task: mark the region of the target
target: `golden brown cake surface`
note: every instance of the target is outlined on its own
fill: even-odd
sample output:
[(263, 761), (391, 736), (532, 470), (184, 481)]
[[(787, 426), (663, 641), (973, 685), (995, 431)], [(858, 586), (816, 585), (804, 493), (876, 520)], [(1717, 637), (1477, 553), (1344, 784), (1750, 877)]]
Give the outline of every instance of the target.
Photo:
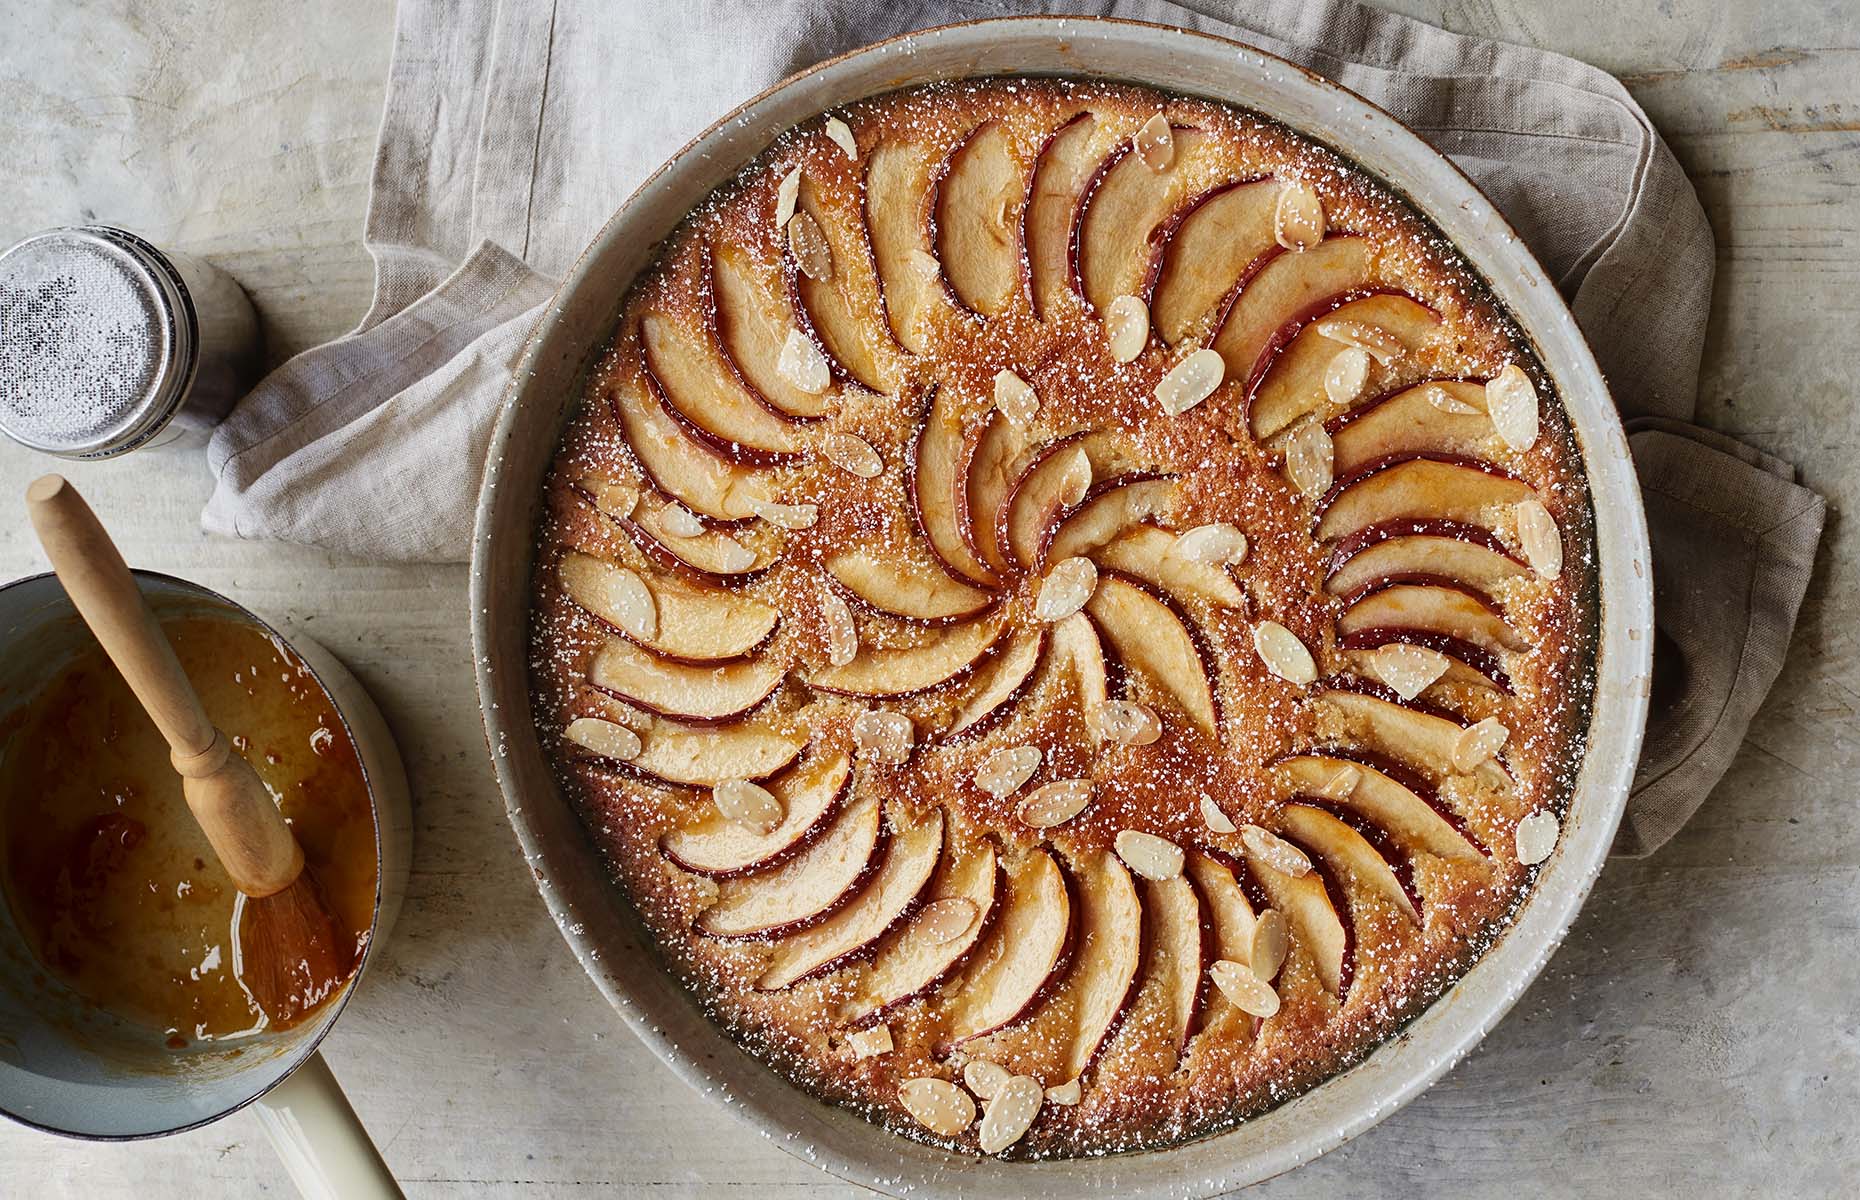
[(1588, 494), (1566, 416), (1528, 349), (1450, 247), (1404, 203), (1327, 150), (1244, 110), (1124, 86), (1005, 78), (892, 93), (794, 129), (691, 214), (632, 288), (552, 471), (534, 579), (532, 676), (536, 717), (561, 779), (669, 966), (743, 1046), (808, 1089), (916, 1138), (1019, 1156), (1071, 1155), (1162, 1144), (1210, 1134), (1297, 1094), (1368, 1051), (1445, 990), (1502, 928), (1551, 846), (1582, 754), (1594, 617)]

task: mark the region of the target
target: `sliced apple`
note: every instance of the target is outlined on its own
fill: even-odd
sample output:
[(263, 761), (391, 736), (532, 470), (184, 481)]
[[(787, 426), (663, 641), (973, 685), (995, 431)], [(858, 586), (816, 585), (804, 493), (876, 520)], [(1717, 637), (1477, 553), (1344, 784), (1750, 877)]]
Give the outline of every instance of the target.
[[(764, 835), (713, 812), (691, 826), (664, 835), (659, 848), (666, 858), (685, 871), (720, 879), (773, 868), (799, 852), (824, 831), (850, 791), (851, 761), (844, 753), (818, 755), (767, 785), (783, 806), (782, 822)], [(760, 779), (755, 765), (727, 751), (715, 755), (707, 787), (728, 778)], [(695, 761), (681, 753), (692, 748), (678, 744), (679, 738), (661, 739), (663, 754), (678, 754), (681, 762)], [(746, 768), (735, 771), (725, 770), (726, 765)], [(654, 739), (647, 738), (648, 753)]]
[(1287, 804), (1278, 815), (1284, 830), (1301, 844), (1317, 852), (1341, 880), (1353, 881), (1395, 906), (1413, 923), (1419, 926), (1421, 899), (1413, 881), (1412, 869), (1406, 855), (1379, 836), (1384, 845), (1379, 847), (1364, 832), (1333, 813), (1308, 803)]
[(1275, 245), (1274, 214), (1281, 185), (1271, 178), (1250, 178), (1230, 182), (1203, 191), (1182, 204), (1158, 230), (1161, 252), (1150, 298), (1151, 325), (1167, 344), (1180, 342), (1228, 297), (1249, 265)]
[(1258, 882), (1275, 908), (1284, 913), (1293, 932), (1295, 943), (1303, 946), (1310, 955), (1322, 986), (1340, 1000), (1346, 997), (1353, 972), (1354, 928), (1348, 912), (1337, 906), (1341, 893), (1329, 879), (1329, 872), (1315, 858), (1310, 872), (1296, 877), (1279, 870), (1250, 850), (1245, 850), (1245, 860), (1249, 871)]
[[(1333, 447), (1333, 470), (1344, 476), (1370, 461), (1397, 455), (1430, 451), (1465, 455), (1478, 453), (1494, 434), (1491, 420), (1486, 414), (1483, 383), (1459, 380), (1434, 380), (1385, 394), (1330, 420), (1327, 424)], [(1446, 412), (1429, 398), (1437, 391), (1469, 412)]]
[(844, 802), (826, 829), (800, 851), (773, 868), (734, 876), (721, 882), (718, 899), (698, 916), (695, 925), (702, 934), (725, 939), (767, 939), (795, 932), (821, 920), (853, 899), (878, 867), (883, 845), (879, 800), (873, 795)]
[(1078, 880), (1072, 891), (1079, 904), (1079, 934), (1076, 954), (1066, 984), (1074, 1003), (1075, 1022), (1064, 1053), (1062, 1079), (1075, 1079), (1089, 1069), (1117, 1029), (1139, 991), (1144, 954), (1144, 911), (1133, 877), (1113, 853), (1096, 853), (1075, 861), (1072, 866)]
[(1252, 938), (1258, 918), (1236, 874), (1236, 863), (1219, 859), (1199, 850), (1190, 850), (1186, 860), (1186, 875), (1196, 888), (1212, 922), (1217, 957), (1246, 964), (1250, 963)]
[[(1321, 700), (1338, 711), (1358, 739), (1440, 778), (1456, 773), (1452, 765), (1452, 749), (1465, 724), (1445, 714), (1423, 710), (1393, 697), (1376, 696), (1369, 688), (1333, 686), (1321, 693)], [(1494, 760), (1487, 760), (1473, 774), (1480, 782), (1497, 789), (1509, 789), (1511, 776)]]
[(793, 464), (800, 459), (801, 446), (792, 424), (775, 416), (744, 389), (706, 337), (696, 336), (661, 314), (647, 313), (640, 322), (644, 366), (664, 400), (668, 415), (697, 443), (726, 462), (763, 467)]
[(1048, 563), (1093, 552), (1135, 525), (1168, 508), (1178, 487), (1174, 477), (1135, 471), (1093, 484), (1080, 504), (1057, 515), (1040, 540), (1035, 553), (1036, 569), (1043, 570)]
[(894, 832), (888, 840), (881, 866), (855, 897), (820, 922), (776, 941), (769, 964), (756, 984), (763, 991), (783, 990), (804, 980), (836, 970), (867, 951), (909, 914), (933, 876), (943, 852), (945, 818), (942, 809), (933, 809), (918, 823)]
[(1529, 644), (1514, 631), (1494, 602), (1476, 590), (1439, 577), (1423, 576), (1416, 580), (1377, 585), (1358, 598), (1351, 599), (1338, 619), (1338, 632), (1345, 636), (1364, 630), (1380, 628), (1420, 630), (1437, 633), (1493, 651), (1523, 651)]
[(1101, 640), (1095, 626), (1083, 613), (1075, 613), (1057, 623), (1053, 629), (1053, 662), (1073, 677), (1081, 711), (1088, 713), (1103, 705), (1108, 698), (1108, 668)]
[(1043, 628), (1029, 633), (1012, 634), (1008, 646), (991, 656), (976, 673), (969, 692), (945, 736), (953, 737), (982, 730), (1004, 715), (1027, 690), (1037, 675), (1045, 654), (1047, 634)]
[(867, 306), (855, 292), (853, 277), (867, 273), (873, 258), (864, 223), (845, 224), (832, 219), (824, 209), (809, 177), (802, 175), (796, 207), (817, 221), (832, 251), (832, 275), (816, 281), (800, 269), (785, 237), (783, 241), (784, 276), (799, 328), (812, 339), (826, 357), (836, 379), (857, 384), (877, 393), (891, 391), (875, 340), (882, 335), (887, 341), (889, 332), (873, 330), (862, 313)]
[(1023, 1019), (1047, 996), (1068, 965), (1076, 939), (1076, 906), (1064, 875), (1049, 853), (1035, 848), (1016, 864), (1010, 864), (1000, 917), (968, 965), (950, 1001), (945, 1048), (951, 1048), (998, 1031)]
[(1411, 354), (1442, 336), (1444, 327), (1436, 311), (1403, 293), (1385, 292), (1356, 298), (1346, 297), (1323, 301), (1288, 324), (1265, 351), (1265, 360), (1246, 390), (1250, 427), (1255, 437), (1267, 440), (1308, 414), (1331, 406), (1325, 387), (1325, 375), (1334, 357), (1347, 346), (1325, 335), (1320, 317), (1372, 326), (1390, 335)]
[(1287, 252), (1274, 245), (1254, 260), (1243, 273), (1224, 315), (1220, 319), (1210, 346), (1225, 360), (1227, 378), (1249, 386), (1263, 367), (1266, 354), (1282, 331), (1321, 301), (1362, 290), (1372, 283), (1377, 250), (1371, 239), (1353, 235), (1335, 235), (1302, 252)]
[(787, 672), (787, 662), (770, 654), (720, 664), (698, 665), (674, 662), (621, 638), (609, 638), (597, 652), (587, 674), (589, 682), (596, 689), (651, 712), (691, 723), (719, 724), (744, 715), (760, 705), (781, 686)]
[(763, 780), (789, 767), (800, 755), (806, 739), (788, 735), (762, 723), (745, 722), (716, 726), (690, 726), (655, 718), (643, 729), (635, 728), (642, 741), (642, 750), (632, 758), (615, 765), (665, 783), (683, 786), (712, 787), (725, 779)]
[(1241, 609), (1246, 607), (1246, 598), (1226, 566), (1188, 559), (1174, 552), (1179, 538), (1174, 534), (1152, 525), (1145, 524), (1134, 527), (1095, 551), (1092, 558), (1103, 568), (1110, 568), (1141, 579), (1179, 597), (1204, 599), (1228, 608)]
[(1025, 189), (1009, 132), (1000, 122), (989, 120), (976, 127), (949, 155), (933, 180), (930, 210), (935, 222), (933, 239), (944, 273), (957, 301), (966, 309), (984, 317), (1000, 313), (1011, 303), (1020, 280), (1019, 208)]
[(1071, 291), (1071, 249), (1074, 217), (1084, 185), (1092, 177), (1097, 161), (1091, 153), (1097, 129), (1095, 117), (1088, 111), (1075, 114), (1048, 137), (1036, 160), (1022, 209), (1022, 240), (1025, 252), (1028, 297), (1036, 316), (1047, 319), (1065, 294)]
[[(958, 967), (991, 929), (997, 905), (1005, 891), (994, 845), (985, 838), (947, 848), (937, 873), (925, 893), (926, 903), (921, 914), (889, 934), (877, 949), (870, 971), (863, 978), (851, 1025), (856, 1028), (873, 1025), (895, 1009), (925, 995)], [(970, 923), (964, 928), (956, 927), (966, 904)]]
[(1040, 544), (1067, 505), (1065, 494), (1077, 455), (1083, 452), (1090, 464), (1093, 481), (1132, 470), (1137, 465), (1125, 440), (1111, 431), (1094, 431), (1055, 439), (1037, 449), (1019, 473), (995, 517), (997, 546), (1013, 561), (1024, 568), (1035, 563)]
[(1529, 486), (1494, 465), (1475, 459), (1444, 455), (1428, 454), (1373, 461), (1339, 480), (1320, 504), (1317, 537), (1325, 542), (1345, 538), (1374, 524), (1403, 519), (1435, 518), (1490, 528), (1495, 516), (1534, 494)]
[(1162, 246), (1155, 233), (1171, 212), (1180, 204), (1195, 172), (1187, 165), (1208, 136), (1204, 131), (1173, 124), (1174, 154), (1168, 169), (1156, 172), (1135, 153), (1130, 139), (1119, 143), (1085, 185), (1078, 208), (1073, 243), (1075, 277), (1079, 293), (1092, 309), (1101, 312), (1119, 295), (1147, 293), (1146, 284), (1152, 276)]
[(652, 390), (651, 377), (643, 374), (637, 382), (627, 382), (610, 394), (612, 407), (624, 438), (643, 474), (657, 489), (701, 515), (728, 521), (744, 520), (754, 515), (754, 502), (772, 500), (771, 483), (766, 471), (723, 461), (705, 450), (670, 416)]
[(1481, 646), (1432, 631), (1404, 628), (1370, 627), (1352, 631), (1337, 638), (1339, 649), (1349, 652), (1359, 674), (1371, 674), (1369, 652), (1386, 645), (1405, 644), (1425, 647), (1446, 656), (1449, 665), (1441, 681), (1460, 685), (1491, 688), (1508, 695), (1513, 692), (1509, 677), (1498, 654)]
[(991, 414), (972, 447), (966, 451), (968, 469), (965, 487), (969, 511), (968, 536), (971, 550), (995, 571), (1007, 571), (1009, 564), (999, 540), (999, 516), (1018, 477), (1014, 470), (1027, 450), (1027, 439), (1021, 430), (997, 411)]
[(790, 420), (811, 421), (827, 414), (831, 393), (818, 395), (800, 390), (777, 370), (782, 348), (795, 322), (784, 293), (772, 292), (762, 284), (757, 269), (745, 252), (733, 245), (713, 246), (710, 259), (713, 325), (726, 361), (750, 394)]
[(1406, 518), (1369, 524), (1337, 542), (1332, 550), (1324, 589), (1331, 595), (1353, 595), (1383, 580), (1431, 574), (1453, 579), (1492, 596), (1509, 580), (1528, 574), (1528, 567), (1514, 556), (1490, 530), (1478, 525), (1435, 518)]
[(919, 623), (946, 624), (961, 621), (989, 607), (994, 601), (993, 594), (956, 579), (936, 564), (916, 561), (904, 554), (886, 553), (882, 547), (854, 546), (831, 556), (823, 563), (833, 580), (863, 604), (876, 611)]
[(1211, 659), (1205, 654), (1188, 620), (1173, 601), (1132, 577), (1105, 571), (1086, 609), (1123, 662), (1138, 668), (1154, 685), (1171, 697), (1196, 724), (1209, 734), (1216, 734), (1218, 721)]
[(1464, 823), (1441, 802), (1435, 789), (1422, 776), (1396, 762), (1367, 753), (1334, 752), (1295, 756), (1275, 764), (1288, 778), (1294, 792), (1306, 796), (1324, 795), (1332, 780), (1348, 769), (1358, 774), (1357, 784), (1347, 796), (1328, 797), (1338, 805), (1354, 810), (1372, 823), (1391, 832), (1403, 846), (1453, 861), (1478, 862), (1487, 856), (1464, 828)]
[(914, 140), (883, 141), (868, 152), (865, 176), (865, 215), (880, 284), (880, 292), (889, 327), (897, 342), (915, 355), (931, 351), (929, 317), (947, 299), (927, 235), (924, 202), (934, 167)]
[(840, 695), (876, 698), (915, 695), (955, 681), (972, 671), (999, 639), (1004, 623), (997, 614), (935, 631), (920, 645), (897, 648), (861, 648), (852, 660), (840, 666), (829, 666), (815, 672), (807, 681), (814, 689)]
[[(730, 661), (747, 655), (768, 641), (779, 620), (779, 610), (756, 599), (734, 593), (691, 588), (666, 579), (637, 574), (604, 559), (570, 551), (561, 561), (558, 574), (569, 598), (619, 635), (668, 659), (689, 664)], [(621, 581), (629, 577), (641, 581), (654, 602), (653, 620), (642, 624), (639, 613), (623, 602)]]
[(984, 585), (997, 582), (993, 572), (975, 548), (969, 494), (971, 446), (967, 444), (955, 399), (955, 390), (933, 385), (930, 400), (918, 426), (906, 460), (906, 489), (920, 531), (940, 561), (952, 571)]
[(1211, 918), (1204, 909), (1196, 888), (1186, 876), (1179, 875), (1166, 880), (1143, 880), (1142, 895), (1145, 917), (1150, 921), (1149, 958), (1146, 972), (1147, 984), (1160, 993), (1168, 1022), (1167, 1031), (1178, 1054), (1185, 1050), (1199, 1028), (1207, 995), (1207, 968), (1213, 960), (1214, 934)]
[(587, 476), (571, 485), (579, 496), (620, 527), (643, 555), (662, 568), (708, 586), (727, 587), (753, 579), (773, 563), (772, 551), (753, 552), (727, 532), (706, 527), (694, 536), (674, 535), (666, 526), (666, 514), (671, 502), (655, 495), (642, 497), (638, 489)]

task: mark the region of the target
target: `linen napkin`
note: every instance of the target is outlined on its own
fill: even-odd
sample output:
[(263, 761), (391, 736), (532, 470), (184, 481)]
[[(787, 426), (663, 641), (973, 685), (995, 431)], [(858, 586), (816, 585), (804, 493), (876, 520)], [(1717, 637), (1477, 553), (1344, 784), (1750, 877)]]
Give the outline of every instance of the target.
[[(208, 454), (219, 483), (202, 517), (209, 532), (304, 542), (370, 558), (449, 562), (468, 558), (471, 516), (488, 439), (512, 367), (558, 276), (641, 179), (718, 115), (797, 68), (901, 31), (1029, 9), (977, 0), (765, 0), (751, 7), (719, 0), (402, 0), (364, 238), (377, 266), (374, 303), (353, 333), (290, 360), (259, 385), (216, 432)], [(1378, 102), (1450, 156), (1486, 190), (1556, 278), (1596, 351), (1629, 427), (1652, 528), (1658, 631), (1654, 718), (1618, 852), (1647, 854), (1679, 829), (1729, 765), (1756, 708), (1779, 672), (1819, 539), (1824, 507), (1785, 464), (1691, 424), (1714, 270), (1714, 240), (1692, 187), (1642, 111), (1613, 77), (1564, 56), (1457, 35), (1347, 0), (1090, 1), (1041, 5), (1041, 11), (1122, 16), (1231, 36), (1307, 66)]]

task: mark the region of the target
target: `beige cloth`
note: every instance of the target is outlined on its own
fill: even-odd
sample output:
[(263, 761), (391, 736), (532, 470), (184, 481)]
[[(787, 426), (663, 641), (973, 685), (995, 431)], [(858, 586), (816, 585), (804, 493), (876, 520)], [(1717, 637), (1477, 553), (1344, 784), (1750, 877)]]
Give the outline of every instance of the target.
[[(451, 561), (467, 558), (472, 508), (491, 426), (513, 363), (556, 278), (642, 177), (720, 113), (792, 70), (899, 31), (1024, 9), (963, 0), (763, 0), (752, 7), (720, 0), (402, 0), (365, 237), (377, 265), (375, 301), (356, 332), (292, 359), (263, 382), (216, 432), (209, 454), (219, 482), (202, 519), (209, 532), (306, 542), (372, 558)], [(1047, 5), (1048, 11), (1099, 12), (1230, 35), (1304, 64), (1380, 103), (1449, 155), (1490, 194), (1557, 279), (1597, 352), (1625, 417), (1647, 419), (1632, 436), (1653, 532), (1659, 627), (1655, 714), (1620, 851), (1648, 853), (1676, 831), (1727, 768), (1754, 711), (1779, 671), (1818, 540), (1823, 506), (1786, 465), (1691, 425), (1714, 266), (1713, 237), (1690, 185), (1642, 111), (1614, 78), (1564, 56), (1455, 35), (1346, 0), (1246, 0), (1233, 4), (1125, 0)]]

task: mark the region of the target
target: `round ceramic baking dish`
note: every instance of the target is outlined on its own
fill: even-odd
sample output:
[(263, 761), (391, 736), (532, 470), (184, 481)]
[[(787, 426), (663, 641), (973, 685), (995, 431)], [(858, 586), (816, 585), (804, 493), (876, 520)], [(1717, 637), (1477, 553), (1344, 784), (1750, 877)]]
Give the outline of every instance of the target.
[[(1478, 187), (1424, 141), (1373, 104), (1289, 62), (1225, 39), (1157, 26), (1098, 19), (1016, 18), (949, 26), (894, 38), (797, 74), (725, 116), (650, 177), (605, 226), (568, 276), (525, 350), (490, 448), (475, 529), (471, 609), (479, 685), (492, 757), (513, 826), (557, 923), (580, 962), (629, 1025), (675, 1072), (782, 1148), (843, 1178), (901, 1196), (1023, 1196), (1039, 1194), (1206, 1195), (1253, 1183), (1301, 1164), (1359, 1134), (1417, 1095), (1474, 1046), (1532, 982), (1568, 928), (1606, 857), (1625, 802), (1643, 729), (1650, 658), (1651, 593), (1645, 520), (1625, 436), (1594, 358), (1551, 280)], [(1112, 78), (1251, 107), (1329, 145), (1381, 177), (1439, 226), (1515, 316), (1564, 399), (1574, 425), (1595, 504), (1602, 633), (1589, 743), (1562, 840), (1508, 931), (1444, 997), (1368, 1058), (1301, 1097), (1229, 1132), (1169, 1149), (1087, 1160), (1017, 1163), (960, 1156), (894, 1136), (848, 1111), (811, 1100), (735, 1046), (664, 969), (551, 775), (530, 719), (526, 659), (530, 564), (545, 472), (590, 361), (612, 332), (624, 288), (689, 209), (786, 129), (826, 109), (880, 92), (936, 80), (1014, 72)]]

